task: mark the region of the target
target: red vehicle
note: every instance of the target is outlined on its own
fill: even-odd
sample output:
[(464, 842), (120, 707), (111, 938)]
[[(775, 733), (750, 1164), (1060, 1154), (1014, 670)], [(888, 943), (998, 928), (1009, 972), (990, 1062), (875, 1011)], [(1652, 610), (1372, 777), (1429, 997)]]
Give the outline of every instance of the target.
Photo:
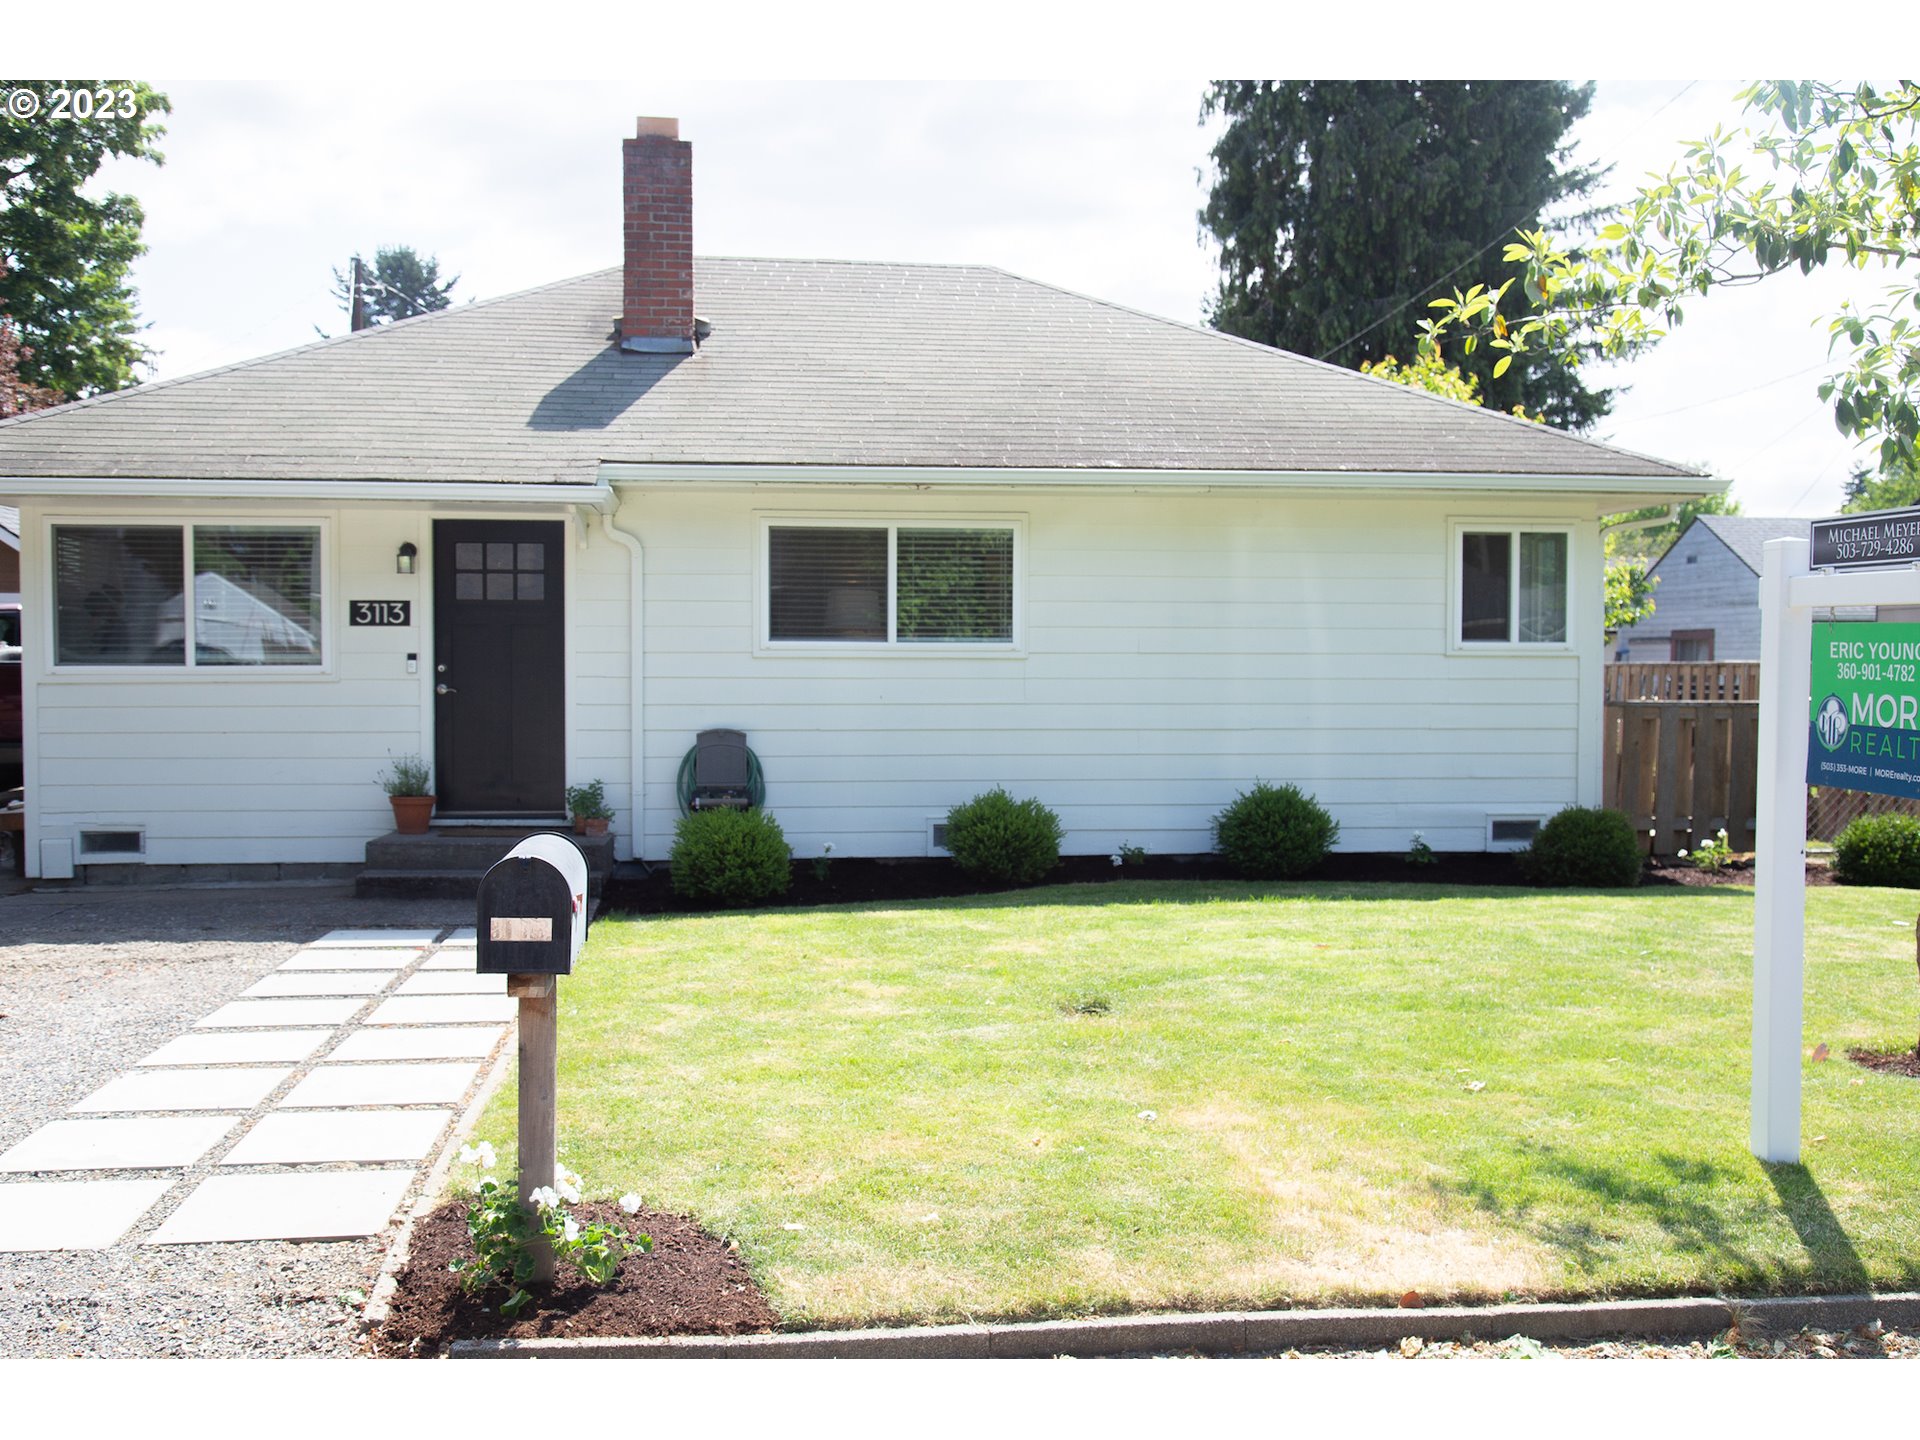
[(4, 803), (5, 792), (21, 785), (23, 720), (21, 675), (22, 629), (20, 598), (17, 594), (0, 595), (0, 803)]

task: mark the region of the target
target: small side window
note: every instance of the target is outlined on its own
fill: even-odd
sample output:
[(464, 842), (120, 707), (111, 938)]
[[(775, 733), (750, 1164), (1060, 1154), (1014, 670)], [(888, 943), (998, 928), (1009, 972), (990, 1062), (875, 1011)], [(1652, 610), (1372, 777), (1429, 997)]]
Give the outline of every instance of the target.
[(1458, 631), (1454, 638), (1459, 644), (1564, 645), (1568, 639), (1570, 572), (1570, 534), (1563, 530), (1473, 528), (1460, 531), (1457, 564)]

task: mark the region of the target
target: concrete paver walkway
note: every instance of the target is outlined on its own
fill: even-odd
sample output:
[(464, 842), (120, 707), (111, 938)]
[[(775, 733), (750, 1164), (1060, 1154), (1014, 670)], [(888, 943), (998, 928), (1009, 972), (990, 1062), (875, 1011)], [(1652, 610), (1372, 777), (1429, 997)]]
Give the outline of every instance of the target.
[[(186, 1193), (145, 1243), (171, 1245), (269, 1239), (316, 1240), (372, 1235), (387, 1226), (419, 1167), (431, 1159), (506, 1033), (514, 1009), (500, 978), (475, 975), (472, 931), (343, 929), (326, 933), (176, 1038), (0, 1154), (0, 1251), (106, 1248), (122, 1240), (176, 1188)], [(428, 982), (402, 1000), (390, 998), (415, 978)]]

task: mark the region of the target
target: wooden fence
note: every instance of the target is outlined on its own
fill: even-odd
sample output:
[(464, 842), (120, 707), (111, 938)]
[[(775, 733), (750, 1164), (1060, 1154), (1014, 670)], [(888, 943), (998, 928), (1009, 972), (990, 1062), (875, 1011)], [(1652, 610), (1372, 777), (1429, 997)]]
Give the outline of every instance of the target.
[(1604, 666), (1605, 698), (1608, 703), (1646, 700), (1689, 702), (1749, 702), (1759, 698), (1759, 662), (1661, 662), (1657, 663), (1615, 663)]
[[(1759, 708), (1755, 701), (1708, 703), (1635, 699), (1606, 704), (1603, 725), (1603, 805), (1626, 813), (1649, 851), (1665, 857), (1692, 848), (1724, 827), (1735, 852), (1754, 849)], [(1712, 669), (1716, 666), (1615, 666), (1608, 669)]]

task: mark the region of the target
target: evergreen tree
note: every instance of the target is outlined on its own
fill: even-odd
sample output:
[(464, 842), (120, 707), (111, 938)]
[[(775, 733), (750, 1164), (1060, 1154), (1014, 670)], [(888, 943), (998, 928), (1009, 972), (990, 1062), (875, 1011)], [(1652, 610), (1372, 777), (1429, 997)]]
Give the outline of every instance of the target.
[[(437, 257), (421, 257), (409, 246), (380, 247), (370, 265), (362, 261), (363, 302), (369, 325), (377, 325), (446, 309), (451, 305), (450, 292), (460, 279), (457, 275), (441, 282)], [(351, 273), (334, 270), (335, 294), (345, 310), (351, 311)]]
[(1898, 456), (1878, 471), (1866, 466), (1857, 467), (1846, 481), (1843, 513), (1857, 513), (1920, 506), (1920, 462)]
[[(83, 193), (107, 155), (162, 162), (155, 143), (165, 131), (151, 118), (172, 109), (166, 97), (134, 81), (0, 81), (0, 97), (20, 91), (32, 94), (31, 107), (0, 106), (0, 281), (0, 304), (16, 327), (18, 380), (58, 399), (72, 399), (131, 386), (151, 352), (139, 340), (135, 292), (127, 281), (132, 262), (146, 250), (141, 238), (144, 211), (134, 197), (111, 192), (99, 196)], [(69, 116), (55, 119), (56, 91), (68, 91)], [(76, 96), (85, 94), (87, 114), (79, 119)]]
[[(1221, 330), (1354, 368), (1389, 355), (1414, 355), (1426, 304), (1446, 277), (1469, 272), (1533, 218), (1590, 192), (1599, 174), (1568, 163), (1567, 130), (1587, 112), (1593, 87), (1546, 81), (1214, 81), (1203, 102), (1202, 119), (1218, 114), (1229, 122), (1213, 150), (1214, 181), (1199, 222), (1220, 247), (1221, 278), (1208, 321)], [(1610, 392), (1586, 390), (1571, 367), (1549, 356), (1494, 376), (1495, 356), (1483, 352), (1457, 357), (1491, 410), (1543, 413), (1548, 423), (1579, 430), (1608, 413)]]

